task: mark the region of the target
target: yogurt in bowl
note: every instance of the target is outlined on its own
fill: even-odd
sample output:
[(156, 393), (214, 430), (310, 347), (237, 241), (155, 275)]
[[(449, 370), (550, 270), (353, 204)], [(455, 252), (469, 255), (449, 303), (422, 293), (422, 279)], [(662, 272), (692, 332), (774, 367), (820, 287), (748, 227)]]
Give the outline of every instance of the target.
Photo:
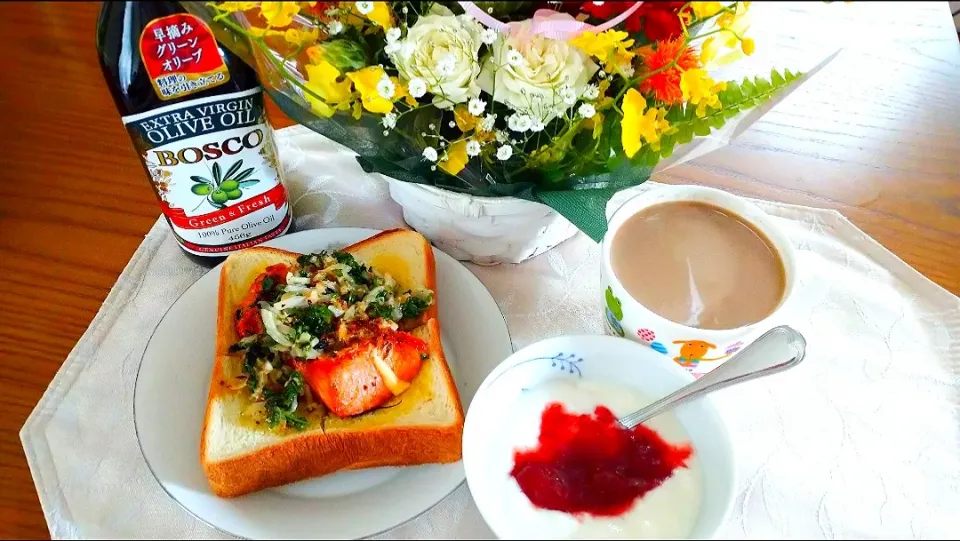
[(634, 411), (692, 381), (684, 369), (639, 344), (623, 339), (604, 336), (570, 336), (543, 340), (516, 353), (499, 365), (481, 386), (468, 411), (463, 440), (463, 459), (470, 490), (484, 519), (499, 538), (541, 539), (644, 538), (707, 538), (714, 535), (729, 513), (735, 490), (732, 450), (726, 428), (708, 396), (657, 417), (630, 432), (615, 424), (615, 418)]

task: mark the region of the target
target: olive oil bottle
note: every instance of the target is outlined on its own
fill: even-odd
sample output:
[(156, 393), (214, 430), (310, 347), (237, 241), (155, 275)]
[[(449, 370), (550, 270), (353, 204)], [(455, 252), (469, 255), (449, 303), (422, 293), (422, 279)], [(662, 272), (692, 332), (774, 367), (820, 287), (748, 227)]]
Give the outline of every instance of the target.
[(263, 93), (254, 70), (217, 43), (209, 26), (174, 2), (103, 2), (98, 22), (97, 49), (104, 77), (158, 199), (163, 214), (182, 249), (195, 260), (214, 265), (231, 252), (264, 242), (288, 232), (292, 225), (291, 211), (279, 170), (273, 134), (265, 115)]

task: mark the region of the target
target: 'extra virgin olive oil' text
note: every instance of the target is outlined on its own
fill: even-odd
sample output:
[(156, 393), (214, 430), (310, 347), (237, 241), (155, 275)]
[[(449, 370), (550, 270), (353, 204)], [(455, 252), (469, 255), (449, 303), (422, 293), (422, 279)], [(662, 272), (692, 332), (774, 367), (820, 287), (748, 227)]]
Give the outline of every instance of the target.
[(181, 247), (188, 253), (211, 261), (286, 233), (293, 221), (278, 166), (272, 130), (266, 122), (263, 93), (251, 68), (219, 46), (205, 23), (173, 2), (108, 2), (103, 5), (97, 35), (102, 68), (126, 127), (156, 193), (164, 215)]

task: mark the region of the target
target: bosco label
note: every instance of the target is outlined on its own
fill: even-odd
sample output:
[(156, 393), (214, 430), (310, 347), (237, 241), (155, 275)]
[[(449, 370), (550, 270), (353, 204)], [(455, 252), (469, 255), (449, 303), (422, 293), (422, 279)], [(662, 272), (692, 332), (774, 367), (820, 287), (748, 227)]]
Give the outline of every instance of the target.
[(203, 255), (220, 255), (259, 243), (282, 234), (290, 226), (289, 207), (279, 173), (271, 128), (265, 123), (262, 90), (256, 89), (178, 103), (140, 114), (123, 117), (123, 121), (135, 143), (156, 190), (163, 212), (182, 246), (192, 253)]

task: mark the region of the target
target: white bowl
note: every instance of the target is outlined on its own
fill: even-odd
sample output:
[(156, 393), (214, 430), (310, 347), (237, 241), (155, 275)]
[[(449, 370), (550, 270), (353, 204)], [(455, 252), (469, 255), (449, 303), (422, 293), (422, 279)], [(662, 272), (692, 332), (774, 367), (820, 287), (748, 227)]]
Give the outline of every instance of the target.
[[(591, 335), (555, 337), (535, 343), (513, 354), (494, 369), (481, 385), (468, 410), (463, 438), (463, 461), (470, 490), (483, 518), (499, 539), (524, 537), (517, 525), (520, 520), (506, 511), (503, 504), (505, 481), (497, 478), (494, 445), (510, 445), (502, 436), (511, 419), (503, 413), (523, 390), (555, 378), (577, 378), (634, 390), (653, 401), (693, 381), (689, 373), (662, 355), (640, 344), (617, 337)], [(710, 397), (704, 397), (674, 409), (673, 414), (692, 445), (702, 473), (701, 486), (702, 501), (691, 534), (692, 538), (712, 538), (724, 523), (730, 511), (736, 492), (735, 470), (732, 445), (725, 424)], [(539, 537), (550, 536), (549, 532), (539, 531)]]

